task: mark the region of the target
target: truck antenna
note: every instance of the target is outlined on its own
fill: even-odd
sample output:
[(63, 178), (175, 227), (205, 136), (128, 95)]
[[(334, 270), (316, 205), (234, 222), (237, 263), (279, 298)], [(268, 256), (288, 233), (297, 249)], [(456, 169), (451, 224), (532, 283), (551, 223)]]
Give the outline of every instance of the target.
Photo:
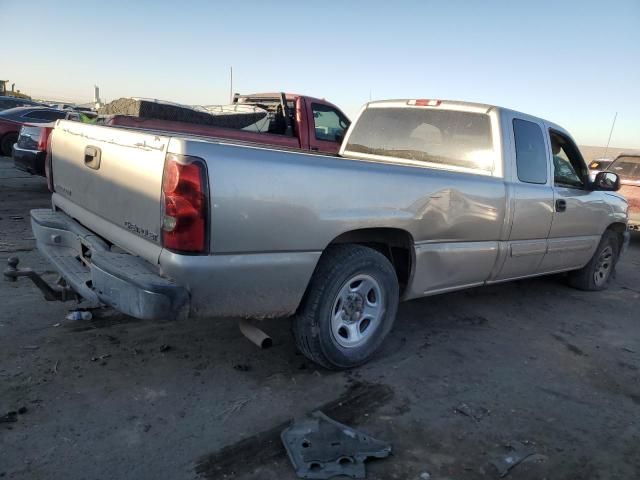
[(233, 68), (234, 67), (230, 66), (230, 102), (233, 102)]
[(603, 158), (606, 158), (608, 151), (610, 143), (610, 142), (614, 128), (617, 117), (618, 112), (616, 112), (613, 120), (607, 144), (605, 150), (605, 154), (604, 152)]

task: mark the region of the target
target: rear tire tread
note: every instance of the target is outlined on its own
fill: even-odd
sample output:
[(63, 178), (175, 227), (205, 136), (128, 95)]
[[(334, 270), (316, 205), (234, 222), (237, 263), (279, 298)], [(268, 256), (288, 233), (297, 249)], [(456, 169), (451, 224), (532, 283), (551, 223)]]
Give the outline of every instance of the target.
[[(393, 267), (387, 258), (379, 252), (370, 248), (358, 245), (337, 245), (328, 247), (320, 260), (292, 326), (293, 335), (298, 349), (309, 359), (325, 368), (333, 370), (351, 368), (366, 362), (370, 357), (365, 358), (360, 361), (346, 365), (338, 365), (329, 359), (322, 348), (320, 337), (321, 333), (317, 318), (325, 292), (342, 272), (345, 266), (358, 261), (381, 267), (387, 270), (393, 277), (396, 287), (395, 291), (385, 292), (389, 296), (388, 303), (388, 311), (384, 314), (395, 316), (398, 301), (397, 278)], [(383, 331), (379, 340), (374, 343), (375, 352), (393, 324), (393, 319), (381, 325)]]

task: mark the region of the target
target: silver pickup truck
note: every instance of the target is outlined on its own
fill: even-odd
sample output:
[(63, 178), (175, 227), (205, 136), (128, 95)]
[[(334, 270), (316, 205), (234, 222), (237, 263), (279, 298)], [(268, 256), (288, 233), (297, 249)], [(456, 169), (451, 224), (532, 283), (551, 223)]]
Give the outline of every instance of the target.
[(619, 178), (613, 172), (602, 172), (591, 182), (584, 160), (570, 135), (556, 124), (518, 112), (489, 105), (439, 100), (395, 100), (367, 103), (348, 131), (338, 156), (307, 153), (224, 140), (59, 121), (52, 135), (47, 167), (53, 208), (30, 212), (38, 248), (62, 276), (62, 284), (51, 288), (32, 272), (17, 268), (17, 259), (11, 259), (6, 278), (30, 275), (51, 298), (78, 296), (142, 319), (198, 317), (293, 317), (293, 333), (299, 349), (310, 359), (329, 368), (349, 368), (370, 359), (392, 327), (399, 301), (532, 276), (568, 271), (570, 285), (587, 290), (604, 289), (627, 242), (627, 202), (617, 193)]

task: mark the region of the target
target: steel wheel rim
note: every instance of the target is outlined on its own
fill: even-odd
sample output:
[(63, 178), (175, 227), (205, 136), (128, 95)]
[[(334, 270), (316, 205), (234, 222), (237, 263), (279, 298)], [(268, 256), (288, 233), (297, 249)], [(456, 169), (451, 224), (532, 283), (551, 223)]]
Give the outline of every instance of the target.
[(612, 269), (613, 265), (613, 250), (609, 245), (604, 249), (603, 249), (599, 256), (596, 264), (596, 268), (594, 274), (594, 283), (598, 286), (602, 286), (608, 279)]
[(369, 275), (359, 274), (352, 277), (343, 284), (335, 298), (331, 312), (331, 331), (336, 343), (345, 348), (352, 348), (357, 347), (367, 342), (380, 325), (385, 302), (381, 287), (377, 280)]

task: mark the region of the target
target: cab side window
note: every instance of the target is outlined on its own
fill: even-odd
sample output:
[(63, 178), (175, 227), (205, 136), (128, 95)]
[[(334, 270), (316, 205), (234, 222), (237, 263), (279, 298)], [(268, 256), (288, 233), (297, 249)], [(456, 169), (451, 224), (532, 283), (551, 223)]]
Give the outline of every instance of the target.
[(550, 137), (553, 157), (554, 179), (554, 184), (558, 186), (581, 189), (585, 188), (586, 168), (582, 157), (574, 143), (567, 137), (557, 132), (550, 131)]
[(547, 153), (544, 141), (543, 133), (541, 128), (537, 123), (519, 119), (513, 119), (513, 128), (516, 151), (516, 165), (518, 178), (521, 182), (539, 184), (546, 184), (547, 180)]
[(312, 109), (314, 120), (314, 124), (315, 136), (317, 140), (331, 141), (335, 142), (344, 137), (345, 132), (349, 125), (348, 120), (337, 110), (326, 105), (312, 103)]

